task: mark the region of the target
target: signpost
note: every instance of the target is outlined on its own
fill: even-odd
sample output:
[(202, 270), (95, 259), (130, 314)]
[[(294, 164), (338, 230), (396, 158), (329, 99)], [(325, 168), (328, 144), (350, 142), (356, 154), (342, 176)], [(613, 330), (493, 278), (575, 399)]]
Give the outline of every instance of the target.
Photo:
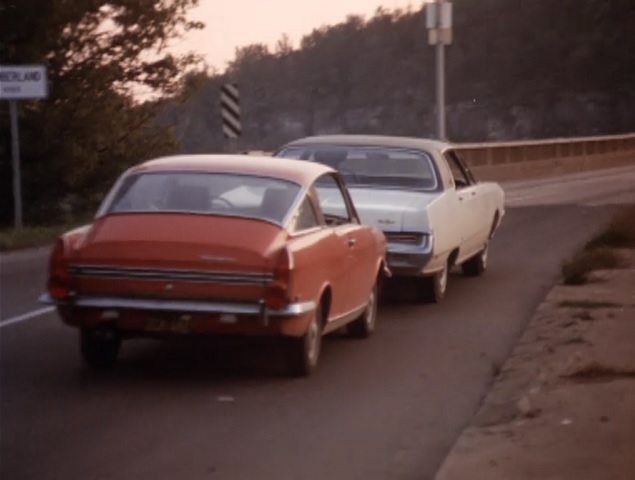
[(441, 0), (436, 0), (432, 3), (428, 3), (426, 7), (426, 24), (429, 34), (429, 44), (436, 45), (436, 55), (437, 123), (437, 135), (440, 140), (446, 140), (445, 98), (445, 45), (450, 45), (452, 42), (452, 3)]
[(48, 94), (48, 88), (46, 70), (44, 65), (1, 65), (0, 70), (0, 100), (9, 100), (10, 106), (12, 149), (13, 187), (14, 205), (14, 222), (15, 228), (21, 228), (23, 224), (22, 214), (23, 210), (22, 204), (20, 158), (17, 100), (46, 98)]

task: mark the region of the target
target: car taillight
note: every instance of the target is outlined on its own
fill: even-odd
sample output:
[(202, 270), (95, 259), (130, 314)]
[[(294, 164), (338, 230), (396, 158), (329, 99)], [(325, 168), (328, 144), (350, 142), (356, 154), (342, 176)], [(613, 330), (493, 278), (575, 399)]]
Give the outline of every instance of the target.
[(277, 258), (273, 271), (274, 277), (272, 281), (266, 286), (265, 295), (265, 306), (271, 309), (280, 309), (287, 305), (290, 301), (291, 284), (293, 267), (293, 262), (291, 254), (287, 248), (283, 248)]
[(66, 269), (65, 246), (64, 242), (60, 237), (56, 242), (50, 258), (48, 283), (47, 288), (49, 295), (54, 299), (63, 299), (69, 296), (70, 290), (70, 280)]

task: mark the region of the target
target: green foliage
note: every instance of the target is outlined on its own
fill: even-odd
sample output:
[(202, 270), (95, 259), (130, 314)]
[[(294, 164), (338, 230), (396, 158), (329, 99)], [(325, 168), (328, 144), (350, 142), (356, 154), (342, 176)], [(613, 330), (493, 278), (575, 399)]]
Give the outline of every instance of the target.
[[(55, 222), (65, 213), (77, 216), (91, 210), (115, 177), (125, 168), (153, 156), (176, 151), (178, 146), (171, 128), (156, 125), (155, 117), (164, 104), (156, 99), (182, 91), (184, 72), (199, 60), (193, 55), (176, 57), (165, 50), (165, 45), (185, 32), (203, 25), (187, 21), (186, 14), (199, 0), (46, 0), (9, 0), (2, 2), (0, 20), (0, 57), (5, 64), (45, 63), (48, 71), (50, 97), (43, 101), (25, 101), (18, 103), (26, 221), (37, 224)], [(0, 223), (9, 224), (12, 218), (11, 157), (7, 102), (0, 104)]]

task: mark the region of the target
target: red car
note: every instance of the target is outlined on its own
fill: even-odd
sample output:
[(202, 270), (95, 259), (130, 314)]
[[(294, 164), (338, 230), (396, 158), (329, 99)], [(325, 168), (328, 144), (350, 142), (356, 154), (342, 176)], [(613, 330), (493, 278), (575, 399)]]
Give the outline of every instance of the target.
[(293, 374), (308, 375), (317, 367), (322, 336), (345, 325), (350, 336), (367, 338), (375, 329), (378, 285), (383, 275), (390, 275), (385, 265), (386, 241), (381, 230), (361, 224), (342, 179), (334, 169), (317, 163), (253, 156), (225, 155), (198, 155), (159, 158), (128, 169), (118, 180), (99, 208), (93, 223), (64, 234), (57, 240), (50, 258), (47, 292), (40, 301), (56, 305), (63, 322), (80, 330), (81, 356), (90, 367), (102, 368), (114, 365), (123, 338), (201, 334), (271, 336), (284, 336)]

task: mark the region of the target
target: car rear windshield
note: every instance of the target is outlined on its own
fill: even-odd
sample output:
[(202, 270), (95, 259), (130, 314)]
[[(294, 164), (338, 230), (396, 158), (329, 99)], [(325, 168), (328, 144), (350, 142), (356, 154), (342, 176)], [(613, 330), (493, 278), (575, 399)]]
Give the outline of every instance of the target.
[(429, 154), (423, 151), (417, 151), (386, 147), (347, 146), (333, 145), (303, 145), (284, 148), (275, 155), (279, 157), (313, 161), (328, 165), (338, 170), (350, 188), (360, 187), (426, 190), (434, 190), (437, 186), (437, 179), (432, 159)]
[(176, 212), (238, 216), (262, 219), (281, 224), (301, 190), (301, 186), (295, 183), (275, 178), (250, 175), (200, 172), (154, 172), (128, 175), (122, 179), (98, 214), (132, 212)]

